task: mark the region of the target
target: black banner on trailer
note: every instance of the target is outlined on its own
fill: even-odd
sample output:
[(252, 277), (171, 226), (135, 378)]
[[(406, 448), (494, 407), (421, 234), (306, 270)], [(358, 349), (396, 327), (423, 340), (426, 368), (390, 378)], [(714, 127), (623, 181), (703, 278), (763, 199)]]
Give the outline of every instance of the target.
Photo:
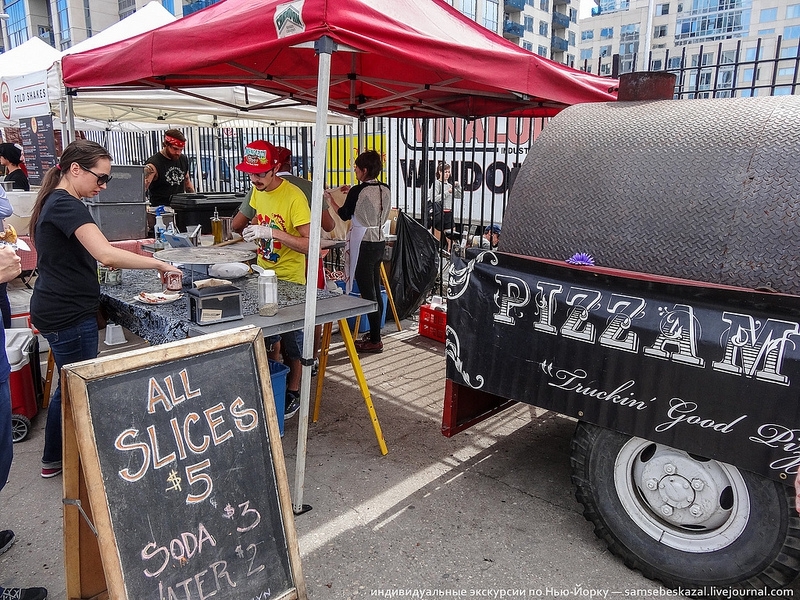
[(786, 483), (800, 466), (800, 297), (707, 286), (674, 280), (625, 277), (611, 270), (548, 262), (489, 251), (469, 250), (465, 261), (455, 257), (448, 296), (447, 377), (459, 386), (553, 410), (582, 420), (732, 464)]

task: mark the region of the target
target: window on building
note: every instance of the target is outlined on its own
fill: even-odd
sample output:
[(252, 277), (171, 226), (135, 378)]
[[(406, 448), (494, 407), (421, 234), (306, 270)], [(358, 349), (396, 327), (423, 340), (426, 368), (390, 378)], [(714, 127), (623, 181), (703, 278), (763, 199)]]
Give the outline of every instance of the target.
[(669, 60), (668, 65), (668, 69), (672, 70), (681, 68), (681, 64), (682, 58), (680, 57), (671, 57)]
[(591, 40), (594, 38), (594, 30), (586, 30), (581, 32), (581, 37), (582, 41)]
[(778, 71), (777, 75), (780, 77), (793, 77), (795, 71), (793, 67), (789, 68), (779, 68)]
[(542, 45), (538, 46), (537, 54), (541, 56), (546, 58), (547, 56), (547, 47)]
[(526, 50), (532, 52), (533, 52), (533, 46), (531, 42), (523, 40), (522, 47)]
[[(754, 61), (757, 59), (756, 54), (756, 48), (754, 47), (752, 48), (747, 48), (745, 51), (745, 61)], [(758, 59), (761, 59), (763, 54), (763, 49), (759, 54)]]
[(548, 36), (549, 34), (549, 30), (548, 25), (549, 25), (546, 21), (540, 20), (539, 23), (539, 34), (543, 36)]
[(763, 36), (775, 34), (775, 28), (770, 28), (768, 29), (762, 29), (757, 32), (759, 36)]
[(800, 38), (800, 26), (793, 26), (784, 28), (784, 39), (787, 40), (796, 39)]
[(656, 5), (655, 10), (655, 14), (656, 16), (660, 16), (669, 14), (669, 3), (664, 3), (666, 4), (662, 4)]
[(611, 64), (607, 63), (608, 64), (601, 64), (600, 67), (600, 75), (607, 76), (611, 74), (611, 68), (612, 68)]
[(575, 32), (571, 31), (568, 31), (568, 45), (574, 47), (576, 44), (576, 36)]
[[(740, 82), (743, 83), (751, 84), (753, 81), (754, 68), (746, 68), (741, 71)], [(758, 79), (758, 73), (757, 76)]]
[(59, 44), (61, 50), (65, 50), (71, 47), (71, 32), (68, 9), (68, 0), (57, 0), (56, 4), (58, 19), (58, 31), (60, 39)]
[(549, 12), (549, 0), (539, 0), (539, 8), (544, 11)]
[(477, 13), (476, 4), (477, 0), (462, 0), (462, 7), (461, 12), (471, 19), (476, 21)]
[(570, 8), (569, 12), (570, 22), (575, 23), (577, 23), (578, 13), (578, 12), (575, 8)]
[(161, 0), (161, 3), (164, 8), (172, 14), (174, 14), (174, 0)]
[(580, 59), (583, 61), (587, 60), (591, 60), (593, 57), (593, 49), (591, 48), (580, 49)]
[(612, 54), (612, 46), (610, 45), (602, 45), (604, 46), (600, 46), (599, 53), (600, 57), (610, 57)]
[(526, 15), (524, 18), (524, 25), (525, 31), (527, 31), (533, 33), (534, 31), (534, 18)]
[(498, 23), (499, 7), (498, 0), (485, 0), (484, 5), (483, 25), (491, 31), (496, 32), (498, 29)]
[(605, 28), (601, 28), (600, 33), (600, 39), (613, 39), (614, 33), (614, 28), (612, 27), (609, 27)]
[(800, 4), (795, 4), (787, 6), (786, 17), (787, 19), (800, 18)]
[(778, 87), (774, 88), (773, 93), (774, 96), (791, 95), (792, 91), (791, 92), (792, 88), (789, 86), (780, 86), (782, 87)]
[(720, 64), (732, 64), (736, 62), (736, 50), (730, 50), (728, 51), (723, 51), (721, 55)]
[[(714, 56), (713, 52), (709, 53), (704, 53), (702, 56), (702, 62), (701, 66), (705, 66), (713, 64)], [(698, 54), (691, 55), (691, 66), (694, 67), (698, 66), (698, 62), (701, 60)]]
[(654, 27), (653, 37), (656, 38), (666, 37), (668, 35), (667, 31), (668, 27), (667, 25), (660, 25)]
[(762, 9), (760, 12), (760, 17), (759, 22), (763, 23), (768, 22), (772, 22), (777, 20), (777, 15), (778, 11), (777, 7), (772, 8)]
[(653, 60), (651, 64), (651, 70), (654, 71), (659, 71), (662, 69), (663, 63), (661, 59), (657, 59), (659, 60)]
[(717, 77), (717, 88), (732, 88), (734, 72), (734, 68), (729, 66), (730, 67), (724, 67), (719, 70)]
[[(9, 41), (9, 48), (16, 47), (29, 40), (27, 24), (27, 17), (26, 6), (23, 0), (16, 0), (13, 2), (4, 2), (5, 9), (4, 12), (10, 16), (6, 22)], [(0, 45), (2, 42), (2, 37), (0, 34)]]
[(134, 13), (136, 9), (136, 5), (135, 0), (118, 0), (118, 6), (119, 16), (120, 20), (126, 18)]
[(571, 54), (567, 54), (566, 56), (566, 60), (565, 64), (573, 68), (575, 67), (575, 55)]
[(639, 40), (639, 23), (633, 23), (620, 26), (620, 53), (621, 55), (630, 57), (638, 52)]
[(798, 50), (799, 50), (797, 46), (787, 46), (781, 48), (780, 58), (795, 58), (799, 56)]
[(525, 4), (528, 6), (534, 6), (534, 0), (525, 0)]

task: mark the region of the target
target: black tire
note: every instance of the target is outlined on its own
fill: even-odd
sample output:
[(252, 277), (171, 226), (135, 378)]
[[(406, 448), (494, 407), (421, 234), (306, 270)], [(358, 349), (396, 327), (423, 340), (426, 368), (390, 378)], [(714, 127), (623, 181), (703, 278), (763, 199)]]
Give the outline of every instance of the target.
[[(793, 489), (726, 464), (700, 458), (672, 448), (581, 422), (573, 436), (571, 462), (577, 499), (584, 507), (584, 517), (593, 523), (596, 535), (605, 541), (609, 549), (630, 567), (670, 587), (695, 588), (699, 587), (773, 589), (785, 587), (800, 574), (800, 519), (795, 511)], [(653, 500), (663, 503), (660, 514)], [(699, 518), (689, 513), (690, 508), (700, 512)], [(697, 494), (696, 500), (687, 500), (691, 494)], [(661, 480), (651, 476), (663, 472)]]
[(31, 427), (31, 421), (26, 417), (22, 415), (12, 415), (12, 441), (15, 443), (23, 441), (29, 434)]

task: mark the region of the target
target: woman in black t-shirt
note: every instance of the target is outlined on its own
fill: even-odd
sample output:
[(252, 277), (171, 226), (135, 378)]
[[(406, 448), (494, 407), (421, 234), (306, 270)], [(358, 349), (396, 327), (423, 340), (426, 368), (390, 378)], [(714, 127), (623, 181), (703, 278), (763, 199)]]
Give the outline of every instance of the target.
[[(112, 267), (134, 269), (156, 269), (162, 273), (178, 270), (168, 263), (120, 249), (110, 244), (93, 220), (81, 198), (92, 198), (100, 192), (111, 178), (111, 157), (103, 146), (88, 140), (77, 140), (66, 147), (57, 166), (47, 172), (32, 212), (30, 223), (31, 236), (38, 254), (38, 276), (30, 303), (31, 321), (49, 343), (58, 374), (64, 364), (96, 358), (98, 339), (97, 315), (100, 292), (97, 274), (97, 262)], [(48, 409), (41, 477), (52, 477), (61, 473), (61, 391), (59, 382)]]
[(21, 166), (21, 151), (16, 145), (9, 143), (4, 143), (0, 145), (0, 164), (6, 168), (6, 175), (4, 181), (9, 182), (13, 182), (13, 188), (18, 190), (29, 191), (30, 187), (28, 179), (24, 171)]

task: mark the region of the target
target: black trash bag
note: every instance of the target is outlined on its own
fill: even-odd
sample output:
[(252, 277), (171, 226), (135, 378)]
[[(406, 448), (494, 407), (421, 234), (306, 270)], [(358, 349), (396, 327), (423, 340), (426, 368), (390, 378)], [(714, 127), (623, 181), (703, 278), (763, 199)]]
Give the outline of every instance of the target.
[(421, 225), (402, 211), (398, 211), (396, 230), (397, 238), (394, 245), (389, 283), (391, 288), (398, 317), (403, 320), (414, 313), (433, 287), (438, 273), (438, 243), (434, 236)]

